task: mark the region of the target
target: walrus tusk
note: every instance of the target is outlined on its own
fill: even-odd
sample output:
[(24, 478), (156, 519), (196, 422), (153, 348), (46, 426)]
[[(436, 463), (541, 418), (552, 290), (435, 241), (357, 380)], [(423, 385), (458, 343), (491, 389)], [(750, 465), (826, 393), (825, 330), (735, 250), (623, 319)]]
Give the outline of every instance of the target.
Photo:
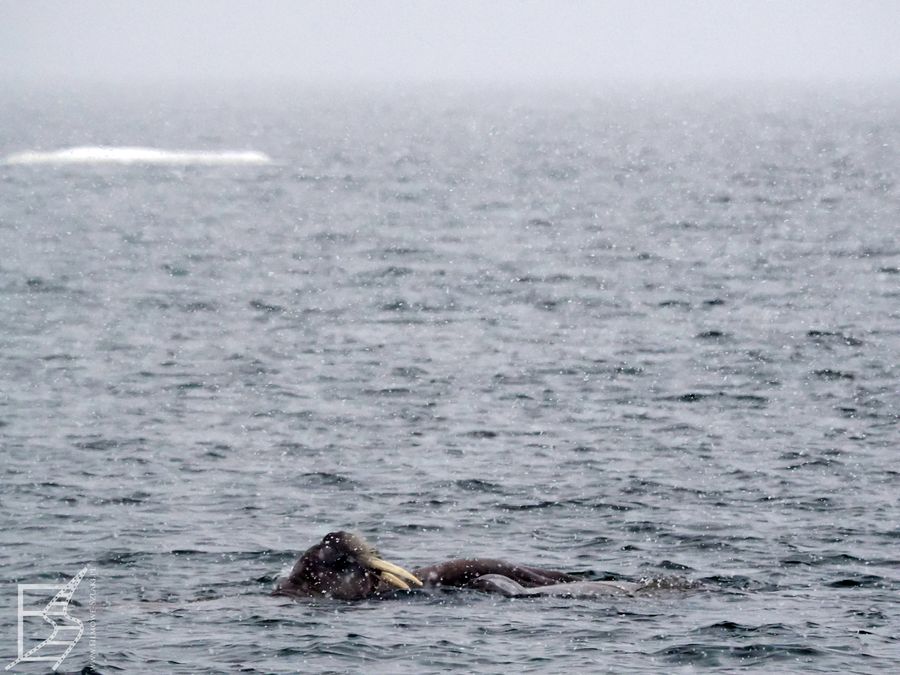
[[(397, 565), (373, 556), (364, 560), (365, 564), (370, 567), (393, 576), (397, 580), (406, 580), (416, 586), (423, 586), (422, 582), (410, 572)], [(389, 578), (385, 579), (391, 583), (394, 582)]]
[(380, 579), (394, 586), (403, 590), (411, 590), (408, 584), (391, 573), (382, 571), (380, 575)]

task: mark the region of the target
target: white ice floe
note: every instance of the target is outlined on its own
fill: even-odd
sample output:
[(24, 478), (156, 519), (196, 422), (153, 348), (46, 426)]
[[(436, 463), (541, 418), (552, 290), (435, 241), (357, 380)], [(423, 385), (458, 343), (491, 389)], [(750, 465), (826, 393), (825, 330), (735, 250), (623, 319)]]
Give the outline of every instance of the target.
[(62, 164), (143, 164), (166, 165), (258, 165), (269, 164), (272, 160), (267, 154), (257, 151), (229, 151), (166, 150), (144, 147), (106, 146), (84, 146), (51, 151), (28, 151), (11, 154), (4, 158), (3, 163), (9, 165)]

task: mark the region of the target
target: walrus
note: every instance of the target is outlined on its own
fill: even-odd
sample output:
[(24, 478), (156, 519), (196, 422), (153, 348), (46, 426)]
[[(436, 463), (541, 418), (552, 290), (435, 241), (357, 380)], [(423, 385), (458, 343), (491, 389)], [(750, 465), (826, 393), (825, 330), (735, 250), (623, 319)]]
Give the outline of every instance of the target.
[(374, 547), (356, 534), (339, 531), (326, 534), (322, 541), (305, 551), (296, 562), (288, 575), (278, 580), (272, 594), (300, 598), (330, 598), (348, 601), (387, 596), (399, 590), (407, 591), (425, 587), (438, 588), (443, 587), (466, 588), (513, 597), (548, 595), (572, 597), (629, 596), (649, 585), (630, 582), (588, 581), (567, 573), (484, 558), (456, 559), (410, 571), (382, 558)]

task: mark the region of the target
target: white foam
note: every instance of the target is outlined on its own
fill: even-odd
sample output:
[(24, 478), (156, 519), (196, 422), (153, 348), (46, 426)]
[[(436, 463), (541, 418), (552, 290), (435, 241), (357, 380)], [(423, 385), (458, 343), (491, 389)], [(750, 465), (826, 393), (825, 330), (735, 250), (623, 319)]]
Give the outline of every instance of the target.
[(15, 153), (7, 156), (2, 162), (7, 165), (62, 164), (130, 164), (180, 165), (261, 165), (271, 163), (271, 158), (264, 153), (256, 151), (214, 151), (170, 150), (142, 147), (112, 146), (81, 146), (46, 152), (40, 151), (30, 151)]

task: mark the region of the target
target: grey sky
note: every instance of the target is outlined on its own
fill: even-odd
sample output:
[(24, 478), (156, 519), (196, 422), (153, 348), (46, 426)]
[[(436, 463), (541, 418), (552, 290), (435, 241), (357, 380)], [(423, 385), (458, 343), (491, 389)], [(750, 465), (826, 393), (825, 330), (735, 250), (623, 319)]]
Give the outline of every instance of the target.
[(447, 80), (529, 82), (577, 80), (699, 80), (721, 78), (879, 80), (900, 78), (900, 0), (675, 1), (655, 0), (579, 2), (445, 1), (291, 2), (280, 0), (55, 1), (0, 0), (0, 78), (55, 80), (256, 79), (312, 81)]

